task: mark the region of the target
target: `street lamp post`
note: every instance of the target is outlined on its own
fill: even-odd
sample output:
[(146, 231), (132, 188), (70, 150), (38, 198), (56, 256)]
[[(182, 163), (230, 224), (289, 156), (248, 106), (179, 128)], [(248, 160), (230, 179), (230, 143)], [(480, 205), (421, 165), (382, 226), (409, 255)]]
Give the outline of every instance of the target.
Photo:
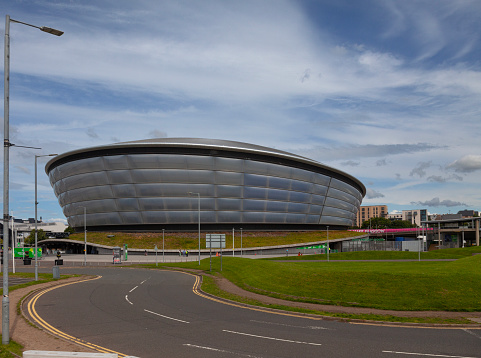
[(327, 260), (329, 263), (329, 250), (330, 252), (329, 243), (329, 226), (327, 226)]
[(11, 145), (9, 138), (9, 88), (10, 66), (10, 23), (13, 22), (37, 28), (43, 31), (60, 37), (64, 32), (48, 27), (40, 27), (12, 19), (6, 14), (5, 27), (4, 62), (4, 170), (3, 193), (3, 252), (4, 264), (6, 268), (3, 272), (3, 287), (2, 310), (2, 344), (9, 344), (10, 339), (9, 326), (9, 301), (8, 278), (8, 245), (9, 239), (8, 224), (9, 202), (9, 150)]
[(86, 221), (86, 207), (84, 206), (79, 206), (84, 209), (84, 266), (88, 265), (87, 264), (87, 238)]
[(189, 195), (197, 195), (198, 197), (198, 263), (200, 266), (200, 193), (189, 192)]
[(37, 217), (37, 208), (38, 204), (37, 195), (37, 159), (40, 157), (52, 156), (56, 156), (58, 154), (49, 154), (47, 155), (35, 155), (35, 254), (34, 252), (35, 258), (35, 281), (38, 281), (38, 246), (37, 248), (38, 235), (37, 222), (38, 224)]
[(242, 230), (244, 229), (240, 228), (240, 232), (241, 238), (240, 237), (241, 243), (241, 257), (243, 256), (243, 252), (242, 239)]

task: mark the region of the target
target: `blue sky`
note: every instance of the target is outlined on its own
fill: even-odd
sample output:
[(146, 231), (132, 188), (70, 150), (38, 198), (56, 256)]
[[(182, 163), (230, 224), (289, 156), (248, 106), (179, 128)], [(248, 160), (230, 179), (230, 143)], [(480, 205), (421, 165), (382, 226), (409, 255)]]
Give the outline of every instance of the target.
[[(234, 140), (272, 147), (302, 155), (347, 172), (361, 180), (369, 190), (362, 205), (386, 204), (390, 212), (405, 209), (427, 209), (432, 213), (453, 213), (463, 209), (481, 210), (481, 62), (481, 2), (465, 0), (410, 1), (362, 0), (251, 1), (197, 0), (130, 1), (122, 0), (11, 0), (2, 6), (1, 29), (7, 14), (19, 21), (56, 28), (66, 33), (60, 38), (20, 24), (11, 23), (10, 138), (14, 144), (41, 147), (38, 151), (16, 147), (11, 148), (10, 208), (16, 218), (34, 217), (34, 156), (117, 142), (163, 137), (198, 137)], [(47, 158), (39, 158), (39, 215), (45, 220), (65, 219), (43, 170)]]

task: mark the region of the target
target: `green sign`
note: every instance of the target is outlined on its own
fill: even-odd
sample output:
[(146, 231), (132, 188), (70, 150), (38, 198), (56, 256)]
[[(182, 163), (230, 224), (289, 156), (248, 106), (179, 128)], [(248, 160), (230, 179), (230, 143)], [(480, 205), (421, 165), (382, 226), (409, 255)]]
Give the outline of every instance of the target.
[[(35, 257), (35, 253), (34, 255), (35, 250), (32, 246), (32, 248), (28, 247), (23, 247), (25, 248), (14, 248), (14, 257), (17, 258), (24, 258), (26, 254), (28, 257), (33, 258)], [(38, 258), (42, 257), (42, 250), (41, 248), (37, 248), (37, 256)]]
[(297, 248), (299, 249), (303, 249), (301, 250), (308, 249), (323, 249), (327, 248), (327, 244), (319, 244), (321, 245), (316, 245), (303, 247)]

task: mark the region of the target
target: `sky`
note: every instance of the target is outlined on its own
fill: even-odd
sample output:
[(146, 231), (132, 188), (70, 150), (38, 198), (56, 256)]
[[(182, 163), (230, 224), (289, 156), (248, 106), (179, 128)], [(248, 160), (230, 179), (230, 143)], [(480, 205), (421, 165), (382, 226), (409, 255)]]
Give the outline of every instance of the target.
[[(473, 0), (392, 0), (234, 0), (11, 0), (2, 4), (1, 31), (5, 28), (5, 14), (21, 22), (63, 30), (65, 35), (57, 37), (18, 23), (10, 23), (10, 141), (16, 145), (10, 149), (10, 212), (17, 218), (34, 217), (34, 157), (112, 143), (164, 137), (191, 137), (233, 140), (271, 147), (308, 157), (345, 172), (361, 180), (368, 190), (362, 205), (387, 205), (389, 212), (425, 208), (431, 213), (456, 213), (463, 209), (481, 210), (481, 20), (481, 1)], [(41, 157), (38, 161), (38, 217), (46, 221), (66, 221), (43, 168), (49, 158)], [(35, 150), (19, 146), (31, 146), (43, 149)]]

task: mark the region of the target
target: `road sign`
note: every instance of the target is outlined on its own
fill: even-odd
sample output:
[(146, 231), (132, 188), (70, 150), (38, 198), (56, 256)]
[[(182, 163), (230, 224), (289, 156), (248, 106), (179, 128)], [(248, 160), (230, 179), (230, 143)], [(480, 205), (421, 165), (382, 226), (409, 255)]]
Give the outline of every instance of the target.
[(206, 234), (206, 248), (214, 248), (212, 249), (219, 248), (225, 248), (225, 234)]

